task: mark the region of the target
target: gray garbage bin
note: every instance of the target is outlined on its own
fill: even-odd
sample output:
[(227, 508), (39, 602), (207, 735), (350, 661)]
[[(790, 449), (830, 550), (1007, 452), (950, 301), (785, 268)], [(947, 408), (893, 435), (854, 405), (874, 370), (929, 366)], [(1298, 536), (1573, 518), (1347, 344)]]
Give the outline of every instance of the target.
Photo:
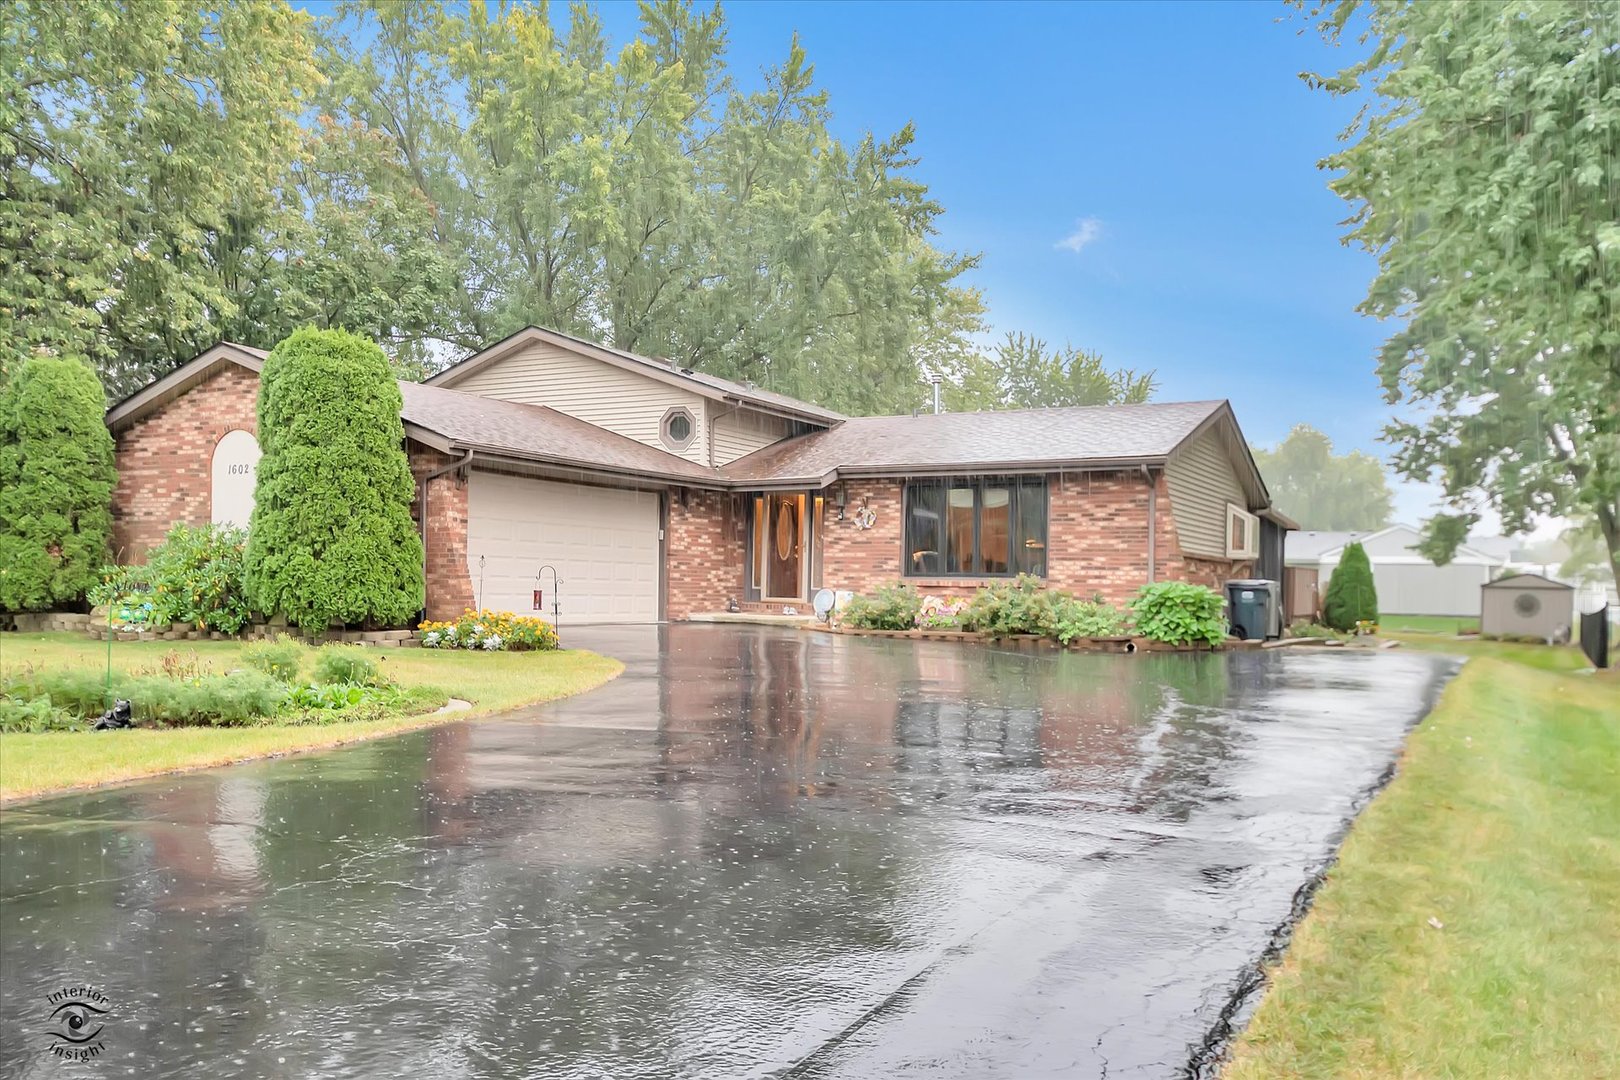
[(1262, 640), (1281, 637), (1282, 626), (1279, 583), (1271, 580), (1257, 579), (1235, 579), (1226, 582), (1226, 594), (1229, 624), (1234, 635), (1245, 640)]

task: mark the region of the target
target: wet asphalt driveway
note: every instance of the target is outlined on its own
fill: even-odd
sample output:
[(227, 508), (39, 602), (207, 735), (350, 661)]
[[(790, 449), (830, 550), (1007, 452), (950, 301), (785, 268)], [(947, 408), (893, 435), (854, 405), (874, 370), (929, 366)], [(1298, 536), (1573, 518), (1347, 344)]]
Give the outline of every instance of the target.
[[(7, 809), (0, 826), (0, 1075), (497, 1077), (1150, 1077), (1183, 1075), (1274, 933), (1453, 666), (1433, 656), (1310, 650), (1121, 657), (851, 638), (750, 627), (579, 630), (570, 640), (626, 658), (627, 674), (604, 689), (509, 720), (454, 725), (338, 751), (173, 778)], [(45, 1053), (46, 994), (76, 983), (103, 989), (109, 1004), (101, 1059), (69, 1068)]]

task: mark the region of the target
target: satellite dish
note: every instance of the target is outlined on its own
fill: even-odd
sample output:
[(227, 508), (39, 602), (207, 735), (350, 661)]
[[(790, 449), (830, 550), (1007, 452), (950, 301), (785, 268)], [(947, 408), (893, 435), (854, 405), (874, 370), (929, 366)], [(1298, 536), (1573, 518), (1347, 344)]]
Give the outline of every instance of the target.
[(836, 595), (832, 590), (824, 588), (818, 591), (813, 599), (814, 612), (821, 621), (826, 622), (836, 603)]

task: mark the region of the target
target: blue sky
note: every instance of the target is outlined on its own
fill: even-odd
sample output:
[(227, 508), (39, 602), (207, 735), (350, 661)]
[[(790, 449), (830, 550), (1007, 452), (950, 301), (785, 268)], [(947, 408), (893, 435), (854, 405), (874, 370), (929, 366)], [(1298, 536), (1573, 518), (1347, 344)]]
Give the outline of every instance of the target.
[[(846, 139), (917, 125), (918, 176), (944, 208), (939, 245), (983, 254), (970, 282), (984, 290), (993, 326), (1100, 351), (1110, 364), (1157, 371), (1160, 400), (1230, 397), (1250, 441), (1271, 445), (1301, 421), (1325, 430), (1338, 448), (1387, 453), (1376, 437), (1388, 414), (1373, 371), (1373, 353), (1385, 330), (1354, 312), (1375, 267), (1371, 257), (1338, 242), (1347, 206), (1329, 191), (1316, 161), (1332, 151), (1355, 106), (1306, 89), (1298, 72), (1337, 68), (1347, 61), (1281, 3), (756, 3), (727, 4), (731, 71), (747, 87), (783, 58), (797, 31)], [(630, 39), (638, 21), (634, 2), (611, 0), (598, 6), (616, 43)], [(1431, 512), (1432, 491), (1398, 484), (1397, 517), (1414, 522)]]

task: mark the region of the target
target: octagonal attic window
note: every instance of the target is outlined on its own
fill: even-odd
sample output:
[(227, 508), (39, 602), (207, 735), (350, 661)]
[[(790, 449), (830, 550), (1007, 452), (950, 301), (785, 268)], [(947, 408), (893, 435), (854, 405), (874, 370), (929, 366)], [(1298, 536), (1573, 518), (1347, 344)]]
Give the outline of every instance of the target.
[(1516, 612), (1523, 617), (1533, 617), (1540, 611), (1541, 603), (1539, 597), (1529, 592), (1522, 592), (1514, 600), (1513, 605)]
[(670, 409), (664, 416), (661, 425), (661, 440), (670, 450), (680, 452), (690, 446), (695, 436), (695, 420), (691, 412), (682, 406)]

